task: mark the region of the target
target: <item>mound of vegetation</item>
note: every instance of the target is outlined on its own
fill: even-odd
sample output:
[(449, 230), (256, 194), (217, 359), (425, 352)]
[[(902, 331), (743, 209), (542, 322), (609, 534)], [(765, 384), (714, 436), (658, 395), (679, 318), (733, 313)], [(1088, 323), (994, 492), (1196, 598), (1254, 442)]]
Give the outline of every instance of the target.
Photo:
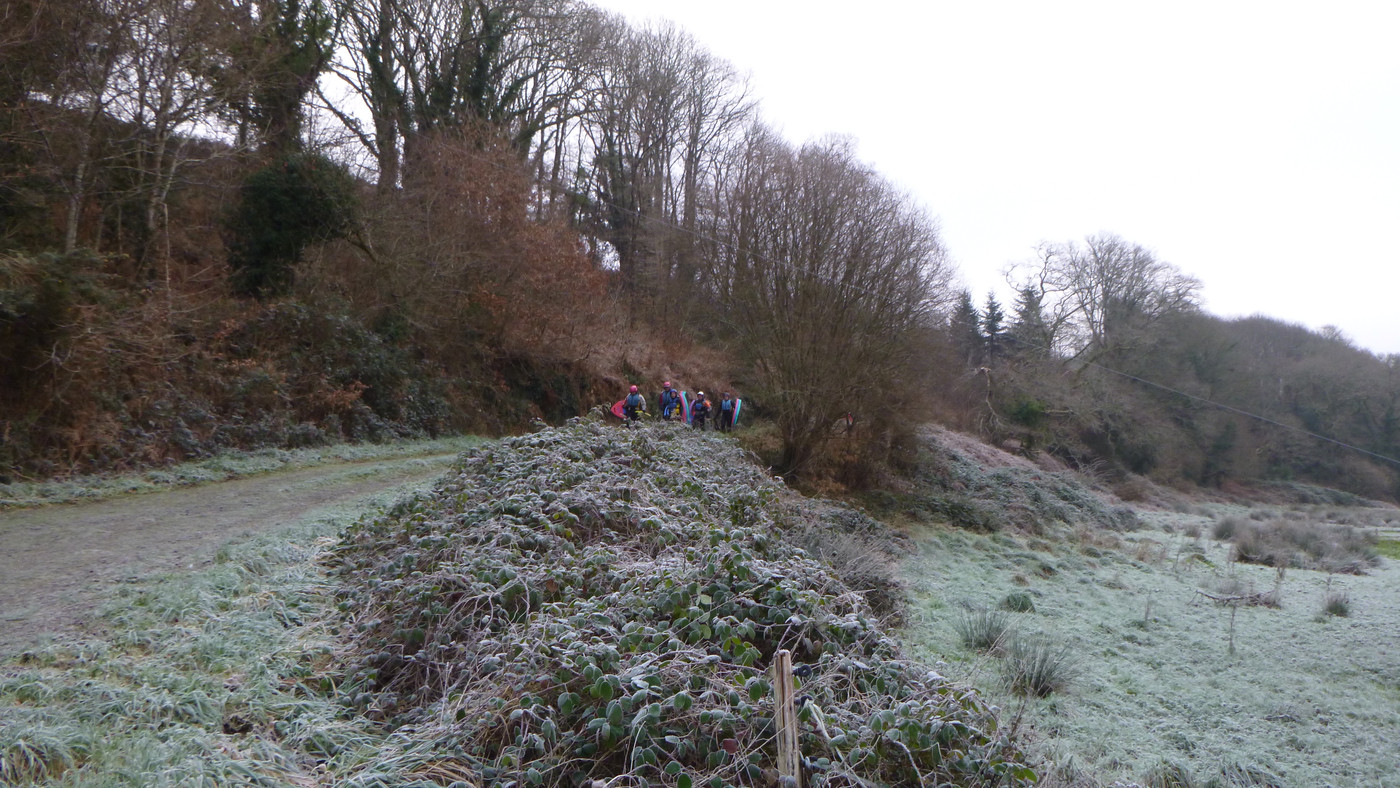
[(400, 731), (402, 752), (395, 761), (425, 779), (490, 784), (573, 786), (628, 775), (636, 785), (764, 785), (776, 763), (769, 662), (778, 649), (789, 649), (799, 667), (804, 765), (811, 785), (1030, 785), (1036, 778), (989, 708), (976, 696), (903, 658), (862, 595), (794, 542), (820, 532), (855, 532), (858, 544), (877, 545), (871, 522), (847, 510), (803, 506), (726, 441), (663, 423), (627, 430), (578, 419), (563, 428), (507, 440), (469, 454), (437, 489), (347, 533), (336, 559), (351, 642), (340, 687), (360, 710)]
[(965, 452), (941, 430), (926, 427), (921, 434), (917, 461), (909, 476), (909, 493), (878, 493), (870, 497), (871, 504), (878, 510), (899, 512), (920, 521), (936, 521), (979, 532), (991, 532), (1009, 529), (1041, 534), (1056, 524), (1081, 524), (1121, 531), (1138, 528), (1137, 516), (1130, 507), (1110, 507), (1072, 473), (1045, 471), (1026, 461), (1016, 462), (1007, 454), (1004, 462), (988, 462)]

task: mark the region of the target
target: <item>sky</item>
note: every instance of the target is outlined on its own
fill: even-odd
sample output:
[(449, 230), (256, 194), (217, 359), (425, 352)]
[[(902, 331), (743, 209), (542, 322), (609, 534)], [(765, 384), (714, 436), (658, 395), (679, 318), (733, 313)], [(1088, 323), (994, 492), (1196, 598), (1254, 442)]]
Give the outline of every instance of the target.
[(669, 19), (748, 76), (764, 118), (796, 144), (835, 133), (856, 139), (859, 156), (938, 218), (944, 243), (979, 306), (991, 291), (1005, 307), (1015, 299), (1004, 273), (1010, 264), (1031, 261), (1038, 245), (1113, 232), (1200, 280), (1205, 310), (1225, 318), (1261, 314), (1316, 329), (1333, 325), (1357, 345), (1380, 354), (1400, 353), (1400, 58), (1400, 2), (1389, 0), (1319, 2), (1231, 0), (1146, 2), (1140, 0), (1004, 2), (989, 0), (592, 0), (640, 25)]

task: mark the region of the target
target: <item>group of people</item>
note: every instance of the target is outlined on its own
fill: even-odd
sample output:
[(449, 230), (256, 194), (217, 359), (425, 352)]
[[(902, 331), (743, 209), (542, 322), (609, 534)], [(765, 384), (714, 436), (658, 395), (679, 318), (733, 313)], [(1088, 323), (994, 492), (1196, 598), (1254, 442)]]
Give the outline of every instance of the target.
[[(703, 391), (697, 391), (695, 397), (690, 403), (689, 411), (690, 423), (693, 428), (703, 430), (708, 419), (713, 415), (715, 419), (715, 429), (726, 432), (733, 428), (739, 402), (728, 392), (724, 392), (718, 404), (713, 404)], [(681, 393), (675, 390), (670, 382), (666, 381), (658, 398), (659, 412), (663, 420), (685, 420), (684, 404)], [(623, 403), (624, 418), (629, 422), (637, 422), (646, 410), (646, 400), (641, 394), (638, 386), (632, 385)]]

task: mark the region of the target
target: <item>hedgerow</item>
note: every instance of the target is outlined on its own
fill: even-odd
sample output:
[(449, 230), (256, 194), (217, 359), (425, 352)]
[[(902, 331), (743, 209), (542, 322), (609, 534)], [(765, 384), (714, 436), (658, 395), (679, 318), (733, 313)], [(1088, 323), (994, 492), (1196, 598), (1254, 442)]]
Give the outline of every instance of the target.
[(348, 532), (335, 558), (350, 641), (338, 687), (351, 705), (402, 734), (398, 772), (444, 783), (573, 786), (629, 774), (634, 785), (759, 785), (776, 764), (769, 661), (778, 649), (789, 649), (799, 667), (804, 764), (811, 785), (1031, 785), (1036, 777), (981, 698), (904, 659), (861, 595), (789, 539), (814, 527), (846, 528), (850, 522), (802, 505), (725, 440), (662, 424), (624, 429), (578, 419), (561, 428), (512, 439), (469, 453), (438, 488)]

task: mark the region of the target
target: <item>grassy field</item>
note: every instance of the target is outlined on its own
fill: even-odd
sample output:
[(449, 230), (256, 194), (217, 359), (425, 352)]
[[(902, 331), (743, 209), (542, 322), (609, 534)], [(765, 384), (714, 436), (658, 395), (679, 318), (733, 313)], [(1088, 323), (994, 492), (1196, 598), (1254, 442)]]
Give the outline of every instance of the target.
[[(344, 761), (382, 756), (382, 735), (367, 724), (348, 723), (314, 676), (331, 659), (337, 642), (327, 622), (332, 610), (327, 581), (318, 560), (340, 530), (364, 514), (364, 502), (351, 507), (320, 509), (275, 532), (221, 548), (212, 567), (199, 572), (131, 582), (102, 612), (111, 636), (58, 644), (24, 654), (16, 662), (0, 666), (0, 785), (99, 786), (287, 786), (323, 784), (308, 751)], [(388, 505), (407, 491), (396, 488), (369, 502), (371, 512)]]
[[(1400, 567), (1386, 559), (1362, 576), (1232, 563), (1229, 545), (1211, 539), (1222, 523), (1336, 523), (1358, 526), (1379, 537), (1376, 553), (1395, 558), (1395, 510), (1305, 506), (1274, 510), (1206, 503), (1176, 511), (1106, 507), (1070, 475), (1012, 466), (990, 472), (966, 463), (952, 466), (962, 499), (938, 491), (899, 500), (919, 512), (973, 512), (972, 523), (991, 523), (997, 511), (1015, 509), (1035, 532), (974, 533), (941, 525), (908, 525), (912, 549), (902, 568), (911, 593), (903, 659), (889, 661), (890, 671), (911, 670), (943, 688), (972, 683), (999, 707), (1000, 724), (1040, 758), (1041, 785), (1081, 788), (1282, 786), (1400, 788), (1395, 742), (1400, 741)], [(57, 786), (442, 785), (471, 776), (459, 764), (475, 763), (479, 752), (448, 757), (409, 726), (394, 732), (355, 712), (361, 696), (335, 684), (351, 654), (338, 603), (353, 612), (370, 598), (327, 576), (325, 557), (359, 511), (321, 510), (275, 533), (225, 547), (207, 571), (127, 584), (105, 612), (110, 637), (50, 646), (0, 668), (0, 784)], [(607, 513), (643, 506), (666, 528), (696, 528), (710, 547), (755, 528), (751, 491), (737, 495), (715, 485), (742, 464), (715, 445), (691, 446), (667, 434), (601, 432), (595, 437), (521, 439), (518, 458), (495, 452), (478, 461), (481, 480), (517, 492), (468, 494), (463, 482), (394, 512), (410, 526), (454, 533), (467, 521), (447, 507), (468, 505), (496, 526), (503, 500), (524, 519), (529, 495), (552, 500), (565, 488), (605, 523), (633, 521)], [(626, 475), (630, 457), (681, 450), (676, 467), (704, 467), (700, 482)], [(859, 577), (868, 548), (819, 529), (806, 548), (812, 556), (846, 552), (845, 571)], [(616, 549), (597, 543), (595, 565), (640, 571), (656, 561), (640, 554), (620, 563)], [(428, 711), (444, 731), (465, 724), (451, 696)], [(751, 695), (731, 693), (706, 701), (738, 708), (735, 725), (756, 716)], [(423, 568), (412, 562), (369, 562), (364, 566), (417, 578)], [(539, 565), (562, 585), (585, 576), (551, 560)], [(827, 744), (879, 733), (854, 719)], [(407, 552), (417, 560), (443, 538), (434, 530)], [(700, 639), (705, 628), (687, 612), (674, 625)], [(472, 561), (509, 555), (497, 548), (464, 552)], [(753, 608), (776, 621), (793, 619), (770, 605)], [(907, 724), (941, 720), (939, 713), (916, 713)], [(665, 508), (677, 483), (681, 516)], [(1222, 606), (1212, 597), (1273, 603)], [(833, 703), (824, 703), (829, 727), (841, 720)], [(849, 663), (871, 673), (869, 657)], [(836, 511), (833, 522), (862, 520)], [(570, 478), (547, 484), (545, 471)], [(368, 588), (396, 589), (395, 578)], [(589, 645), (608, 650), (616, 637)]]
[(233, 450), (208, 458), (166, 467), (130, 473), (40, 481), (18, 481), (0, 485), (0, 510), (97, 500), (258, 475), (271, 472), (333, 463), (360, 462), (465, 451), (483, 439), (473, 436), (454, 436), (440, 439), (376, 444), (370, 443), (287, 449)]
[[(1030, 732), (1040, 753), (1054, 765), (1045, 784), (1076, 786), (1113, 784), (1335, 786), (1400, 787), (1400, 586), (1400, 567), (1388, 560), (1364, 576), (1269, 568), (1230, 562), (1229, 547), (1210, 538), (1215, 521), (1251, 514), (1247, 509), (1217, 505), (1189, 513), (1141, 512), (1142, 529), (1126, 533), (1065, 527), (1042, 538), (1000, 534), (980, 535), (934, 526), (915, 529), (919, 550), (904, 566), (916, 600), (907, 639), (919, 658), (942, 661), (949, 677), (969, 681), (997, 699), (1005, 715)], [(1004, 642), (1041, 643), (1069, 677), (1063, 690), (1027, 700), (1006, 691), (1007, 659), (963, 645), (965, 630), (987, 625), (980, 615), (1010, 627)], [(1279, 607), (1221, 605), (1206, 596), (1241, 597), (1277, 589)], [(1332, 520), (1376, 518), (1376, 510), (1341, 513), (1334, 510), (1293, 515)], [(1006, 608), (1023, 608), (1027, 597), (1034, 611), (1011, 612)], [(1325, 612), (1330, 595), (1334, 614)]]

